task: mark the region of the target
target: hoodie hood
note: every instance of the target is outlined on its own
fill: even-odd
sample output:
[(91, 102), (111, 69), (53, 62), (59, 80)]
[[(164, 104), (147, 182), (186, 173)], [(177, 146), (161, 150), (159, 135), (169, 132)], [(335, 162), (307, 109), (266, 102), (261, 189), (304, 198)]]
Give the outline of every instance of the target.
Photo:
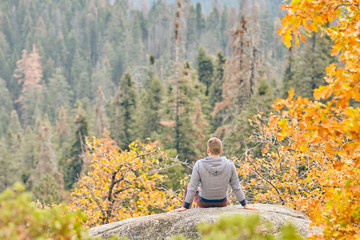
[(204, 166), (206, 170), (214, 175), (219, 175), (224, 170), (227, 165), (228, 160), (227, 159), (226, 157), (221, 157), (215, 158), (211, 157), (207, 157), (205, 158), (200, 160), (200, 163)]

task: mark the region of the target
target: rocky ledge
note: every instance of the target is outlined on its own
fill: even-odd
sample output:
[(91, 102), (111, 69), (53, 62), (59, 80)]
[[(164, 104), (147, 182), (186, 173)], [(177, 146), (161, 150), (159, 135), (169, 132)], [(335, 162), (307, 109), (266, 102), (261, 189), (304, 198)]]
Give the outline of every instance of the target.
[(243, 209), (240, 205), (229, 206), (221, 208), (196, 208), (188, 210), (184, 212), (174, 213), (170, 212), (141, 217), (127, 219), (112, 223), (95, 227), (89, 230), (89, 235), (105, 238), (115, 235), (119, 237), (126, 236), (132, 240), (152, 240), (169, 239), (174, 236), (182, 234), (184, 237), (197, 239), (199, 236), (195, 226), (202, 221), (213, 223), (222, 215), (242, 214), (246, 215), (251, 214), (259, 214), (262, 219), (271, 222), (273, 226), (273, 233), (278, 233), (281, 226), (290, 221), (304, 237), (307, 235), (309, 230), (310, 220), (305, 216), (287, 207), (275, 205), (259, 204), (253, 204), (260, 211), (252, 211)]

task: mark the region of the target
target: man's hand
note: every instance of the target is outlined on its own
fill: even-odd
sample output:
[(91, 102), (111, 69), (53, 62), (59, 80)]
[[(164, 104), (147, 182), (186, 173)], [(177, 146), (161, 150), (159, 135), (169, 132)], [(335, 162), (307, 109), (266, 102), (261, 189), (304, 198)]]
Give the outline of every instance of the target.
[(257, 211), (260, 210), (254, 207), (248, 206), (250, 205), (246, 205), (242, 207), (245, 207), (243, 208), (249, 210), (253, 210)]
[(188, 209), (182, 206), (181, 208), (175, 209), (170, 212), (180, 212), (188, 210)]

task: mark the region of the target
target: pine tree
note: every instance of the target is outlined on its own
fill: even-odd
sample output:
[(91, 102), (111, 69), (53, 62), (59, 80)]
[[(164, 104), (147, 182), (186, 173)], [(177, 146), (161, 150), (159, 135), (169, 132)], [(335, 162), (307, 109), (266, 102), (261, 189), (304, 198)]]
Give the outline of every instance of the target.
[[(186, 63), (177, 82), (177, 89), (172, 86), (169, 86), (167, 93), (166, 105), (164, 113), (164, 119), (161, 123), (164, 127), (162, 142), (164, 143), (165, 149), (175, 149), (176, 153), (182, 161), (193, 160), (197, 157), (196, 142), (196, 136), (194, 135), (195, 129), (194, 125), (195, 111), (195, 101), (196, 91), (194, 90), (194, 86), (197, 79), (194, 69), (192, 69), (189, 63)], [(178, 91), (176, 95), (176, 90)]]
[(220, 32), (220, 36), (221, 38), (220, 43), (222, 52), (225, 53), (228, 45), (229, 38), (228, 33), (228, 29), (230, 28), (228, 25), (229, 14), (227, 5), (225, 4), (224, 3), (223, 11), (221, 15)]
[(72, 92), (65, 78), (62, 73), (62, 71), (59, 67), (55, 71), (54, 75), (49, 79), (47, 89), (47, 99), (49, 99), (49, 103), (51, 104), (51, 108), (52, 112), (51, 119), (55, 119), (58, 112), (61, 107), (67, 107), (70, 105), (70, 101), (72, 98)]
[(96, 111), (95, 136), (99, 138), (100, 137), (101, 137), (104, 132), (108, 127), (107, 118), (104, 105), (104, 100), (102, 90), (103, 89), (99, 88), (98, 93), (98, 97), (95, 111)]
[(1, 118), (0, 125), (0, 136), (6, 133), (7, 128), (10, 123), (10, 116), (11, 112), (13, 109), (13, 105), (10, 93), (9, 92), (5, 82), (1, 77), (0, 79), (0, 120)]
[(222, 95), (222, 87), (224, 80), (224, 75), (226, 58), (225, 57), (221, 51), (219, 51), (216, 56), (216, 63), (214, 81), (211, 85), (210, 89), (209, 100), (211, 104), (212, 107), (214, 107), (216, 102), (220, 102), (223, 100)]
[(57, 162), (55, 153), (52, 148), (51, 131), (51, 127), (49, 122), (46, 120), (40, 123), (38, 131), (39, 143), (39, 148), (38, 161), (35, 170), (32, 174), (31, 179), (34, 184), (39, 184), (44, 176), (47, 174), (54, 176), (56, 180), (59, 184), (63, 186), (63, 177), (58, 170)]
[(209, 125), (207, 121), (206, 121), (202, 111), (201, 103), (199, 99), (196, 99), (195, 104), (195, 113), (193, 118), (194, 132), (192, 133), (195, 140), (194, 147), (195, 152), (194, 156), (195, 158), (200, 156), (204, 154), (205, 151), (206, 153), (207, 128)]
[[(224, 139), (224, 145), (226, 145), (226, 154), (234, 155), (240, 157), (241, 153), (242, 155), (247, 148), (252, 148), (256, 146), (249, 140), (249, 138), (254, 130), (249, 121), (253, 116), (262, 112), (264, 116), (269, 115), (272, 110), (272, 106), (274, 99), (273, 95), (272, 90), (266, 79), (262, 79), (259, 83), (257, 89), (251, 99), (249, 103), (236, 118), (236, 124), (231, 129)], [(257, 147), (254, 151), (254, 155), (261, 157), (260, 149), (263, 147)]]
[(20, 153), (22, 161), (21, 162), (21, 169), (18, 170), (21, 175), (22, 182), (27, 185), (27, 186), (30, 190), (32, 188), (32, 184), (30, 180), (30, 177), (32, 173), (35, 168), (39, 158), (39, 137), (37, 133), (33, 131), (31, 127), (29, 126), (28, 126), (25, 131), (22, 144), (21, 143)]
[(58, 134), (58, 135), (63, 137), (62, 140), (66, 140), (65, 139), (68, 135), (70, 131), (70, 127), (68, 123), (67, 117), (67, 113), (65, 108), (63, 107), (65, 106), (61, 106), (58, 111), (56, 123), (56, 131)]
[[(223, 100), (223, 94), (222, 89), (224, 82), (224, 75), (226, 58), (224, 56), (221, 51), (219, 51), (216, 57), (216, 70), (214, 80), (210, 88), (209, 101), (213, 110), (216, 104), (217, 103), (221, 103)], [(224, 110), (219, 110), (216, 114), (212, 114), (211, 119), (212, 132), (215, 132), (217, 128), (221, 126), (223, 120)]]
[(114, 95), (115, 84), (112, 82), (111, 75), (111, 69), (110, 62), (108, 58), (104, 58), (102, 61), (97, 64), (91, 76), (91, 83), (92, 81), (91, 88), (91, 92), (96, 92), (100, 87), (105, 98), (109, 98)]
[(287, 98), (288, 92), (290, 89), (294, 87), (294, 73), (295, 65), (294, 67), (295, 62), (294, 57), (294, 47), (290, 47), (288, 50), (287, 64), (285, 70), (283, 79), (282, 92), (282, 96), (283, 98)]
[(59, 204), (61, 201), (61, 196), (60, 194), (61, 188), (60, 186), (54, 177), (50, 174), (46, 174), (42, 176), (40, 183), (35, 186), (32, 192), (33, 193), (33, 197), (42, 204), (45, 205), (54, 204), (52, 203)]
[(206, 26), (204, 34), (202, 37), (202, 42), (205, 47), (209, 52), (214, 53), (220, 48), (221, 44), (221, 35), (225, 35), (220, 33), (221, 25), (221, 21), (218, 9), (216, 5), (214, 5), (211, 11), (206, 20)]
[(0, 68), (1, 78), (3, 78), (9, 87), (11, 86), (12, 72), (11, 74), (12, 68), (10, 67), (12, 64), (11, 58), (10, 60), (9, 58), (9, 52), (10, 47), (8, 42), (7, 41), (5, 36), (1, 30), (0, 32)]
[(131, 142), (136, 139), (134, 135), (135, 128), (134, 118), (136, 107), (136, 87), (131, 75), (130, 70), (127, 70), (124, 74), (120, 81), (120, 83), (115, 95), (114, 102), (114, 113), (112, 123), (112, 127), (111, 131), (112, 137), (119, 145), (120, 149), (126, 149)]
[(196, 31), (198, 35), (198, 39), (201, 35), (205, 27), (205, 19), (203, 17), (202, 7), (200, 2), (199, 1), (196, 5)]
[(53, 136), (53, 148), (56, 153), (56, 157), (58, 161), (59, 169), (60, 172), (64, 173), (64, 166), (65, 168), (67, 158), (69, 154), (68, 154), (71, 148), (71, 141), (69, 141), (70, 127), (70, 125), (68, 121), (67, 110), (62, 106), (59, 110), (57, 116), (55, 130)]
[(204, 83), (206, 86), (206, 91), (205, 95), (208, 96), (210, 87), (212, 83), (214, 75), (214, 67), (213, 62), (210, 56), (206, 55), (205, 49), (202, 47), (199, 48), (198, 54), (196, 58), (197, 66), (198, 73), (200, 82)]
[(16, 181), (20, 180), (20, 175), (16, 174), (18, 170), (22, 168), (21, 161), (21, 155), (19, 151), (22, 144), (22, 131), (18, 117), (17, 113), (13, 110), (10, 117), (10, 124), (7, 130), (7, 132), (4, 138), (0, 140), (1, 145), (0, 146), (1, 151), (0, 152), (0, 162), (2, 167), (0, 169), (0, 191), (6, 188), (11, 186)]
[(88, 134), (88, 125), (87, 120), (83, 112), (81, 103), (77, 102), (78, 108), (77, 106), (77, 111), (75, 121), (76, 128), (73, 143), (70, 149), (69, 157), (64, 167), (64, 173), (65, 189), (72, 189), (74, 185), (79, 177), (83, 169), (83, 162), (82, 158), (83, 150), (83, 146), (85, 143), (85, 139)]
[(161, 132), (162, 125), (160, 123), (160, 118), (161, 116), (160, 111), (162, 107), (163, 96), (164, 94), (162, 85), (158, 77), (151, 72), (153, 71), (149, 71), (148, 78), (149, 83), (145, 86), (146, 88), (142, 91), (138, 111), (138, 117), (137, 124), (139, 132), (138, 136), (142, 139), (150, 137), (152, 139), (156, 140)]
[(295, 94), (299, 96), (306, 97), (312, 100), (314, 99), (313, 96), (314, 89), (318, 88), (321, 85), (325, 85), (326, 83), (324, 79), (326, 75), (326, 67), (335, 62), (335, 58), (331, 54), (331, 40), (325, 36), (321, 37), (319, 33), (313, 33), (310, 39), (309, 39), (296, 60), (296, 66), (294, 70), (293, 82), (295, 90)]
[(194, 59), (195, 52), (198, 47), (198, 43), (199, 41), (197, 33), (196, 22), (196, 12), (194, 7), (192, 5), (188, 11), (188, 13), (186, 21), (187, 28), (186, 37), (186, 46), (187, 52), (186, 52), (188, 60), (189, 59)]
[(244, 106), (248, 103), (252, 94), (252, 89), (254, 86), (250, 80), (251, 70), (250, 42), (250, 36), (248, 30), (248, 22), (246, 18), (242, 17), (241, 21), (232, 29), (232, 56), (227, 61), (225, 65), (224, 78), (224, 82), (222, 88), (223, 101), (216, 103), (213, 113), (212, 112), (213, 117), (220, 112), (222, 112), (223, 124), (230, 124), (241, 111)]
[(69, 82), (70, 82), (70, 86), (73, 88), (74, 92), (77, 97), (77, 99), (81, 99), (86, 97), (92, 100), (92, 96), (96, 94), (92, 92), (90, 75), (88, 71), (88, 63), (87, 59), (83, 56), (79, 50), (77, 49), (74, 54), (74, 58), (72, 62), (77, 63), (72, 65), (71, 70)]
[(23, 127), (34, 123), (36, 118), (40, 116), (42, 112), (43, 101), (42, 94), (42, 87), (40, 83), (42, 77), (43, 71), (41, 62), (41, 58), (39, 54), (38, 49), (34, 44), (32, 53), (28, 54), (26, 50), (23, 50), (22, 54), (22, 58), (16, 63), (16, 67), (14, 75), (15, 78), (18, 78), (18, 82), (22, 85), (22, 90), (17, 102), (20, 103), (20, 116)]
[[(9, 143), (6, 139), (0, 139), (0, 166), (1, 164), (0, 171), (0, 192), (1, 192), (7, 188), (11, 187), (16, 180), (18, 180), (16, 176), (17, 176), (17, 171), (18, 171), (16, 162), (14, 162), (15, 160), (11, 151), (12, 146)], [(9, 134), (8, 136), (5, 137), (9, 137)]]

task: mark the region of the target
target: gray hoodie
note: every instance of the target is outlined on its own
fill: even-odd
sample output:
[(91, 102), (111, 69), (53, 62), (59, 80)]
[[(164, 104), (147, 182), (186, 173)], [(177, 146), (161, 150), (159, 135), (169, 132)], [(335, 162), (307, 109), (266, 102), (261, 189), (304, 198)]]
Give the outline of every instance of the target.
[(240, 185), (237, 174), (235, 166), (232, 161), (229, 160), (225, 157), (221, 157), (215, 158), (211, 157), (207, 157), (196, 162), (193, 168), (191, 179), (188, 188), (187, 193), (184, 205), (187, 209), (192, 202), (197, 190), (198, 186), (200, 186), (199, 198), (207, 200), (218, 200), (225, 199), (227, 196), (228, 186), (229, 182), (238, 200), (243, 206), (246, 205), (245, 197)]

